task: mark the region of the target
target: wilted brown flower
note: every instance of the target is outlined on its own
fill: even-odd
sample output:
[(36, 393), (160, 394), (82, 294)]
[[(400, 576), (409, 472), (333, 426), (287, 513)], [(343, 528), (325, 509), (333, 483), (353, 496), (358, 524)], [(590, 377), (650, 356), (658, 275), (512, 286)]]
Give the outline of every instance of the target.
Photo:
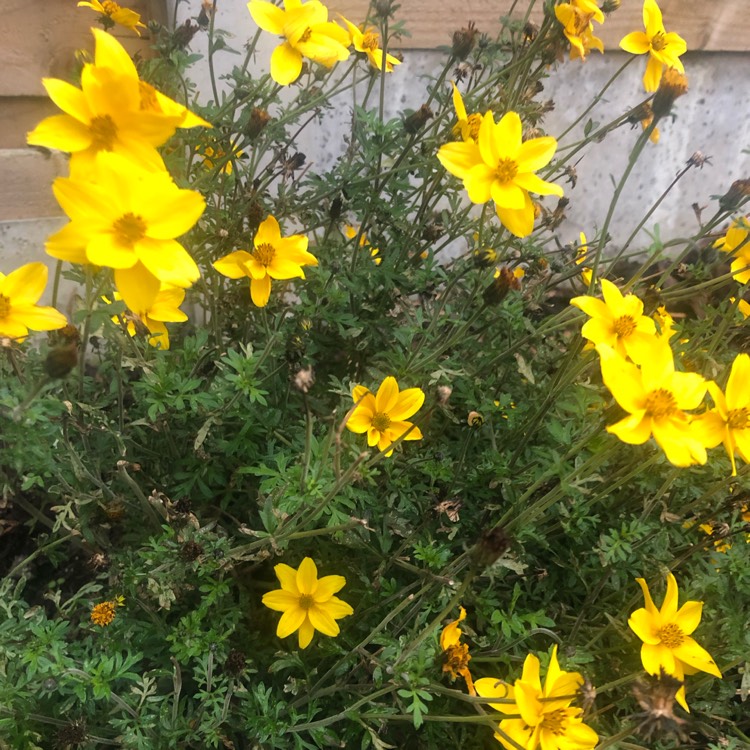
[(646, 675), (634, 684), (633, 693), (643, 711), (634, 717), (640, 720), (637, 731), (649, 742), (653, 737), (668, 734), (675, 734), (681, 741), (687, 738), (683, 728), (687, 722), (674, 714), (677, 692), (682, 686), (682, 682), (667, 674), (662, 670), (659, 676)]

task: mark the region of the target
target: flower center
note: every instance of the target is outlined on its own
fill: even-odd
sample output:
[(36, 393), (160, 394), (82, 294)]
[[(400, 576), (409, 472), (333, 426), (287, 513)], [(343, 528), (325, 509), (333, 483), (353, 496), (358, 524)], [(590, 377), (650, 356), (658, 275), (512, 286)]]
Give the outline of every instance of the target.
[(477, 113), (469, 114), (467, 119), (469, 130), (469, 134), (472, 139), (476, 141), (478, 138), (479, 131), (482, 120), (481, 115)]
[[(744, 407), (740, 409), (729, 410), (727, 422), (729, 428), (739, 430), (750, 428), (750, 411), (748, 407)], [(0, 317), (2, 317), (2, 299), (0, 296)]]
[(252, 254), (255, 260), (261, 265), (268, 267), (272, 262), (276, 253), (274, 246), (269, 243), (261, 243), (260, 245), (256, 246)]
[(613, 324), (614, 331), (618, 338), (626, 338), (634, 332), (636, 328), (636, 323), (632, 316), (628, 315), (624, 315), (616, 319)]
[(518, 168), (516, 162), (511, 159), (504, 158), (499, 160), (495, 172), (497, 180), (502, 183), (507, 183), (512, 181), (518, 173)]
[(567, 727), (567, 714), (565, 709), (557, 709), (557, 710), (544, 714), (542, 719), (541, 726), (544, 729), (556, 735), (564, 735)]
[(374, 50), (378, 49), (379, 45), (379, 37), (378, 33), (374, 32), (368, 32), (363, 35), (361, 44), (364, 49), (369, 50)]
[(145, 237), (147, 225), (141, 217), (128, 212), (115, 221), (113, 225), (113, 229), (117, 242), (121, 245), (132, 248), (134, 244)]
[(110, 16), (120, 10), (120, 6), (112, 0), (103, 0), (102, 5), (105, 13)]
[(374, 414), (371, 422), (373, 427), (380, 432), (384, 432), (391, 425), (391, 420), (387, 413), (382, 412), (378, 412)]
[(657, 631), (657, 635), (665, 647), (672, 649), (679, 647), (685, 641), (685, 635), (680, 627), (673, 623), (671, 623), (664, 626)]
[(303, 43), (309, 41), (310, 38), (312, 34), (312, 29), (309, 27), (307, 27), (298, 40), (298, 43)]
[(92, 135), (92, 145), (98, 150), (111, 150), (117, 135), (117, 126), (109, 115), (99, 115), (92, 119), (89, 127)]
[(314, 604), (314, 600), (312, 596), (304, 594), (300, 596), (299, 603), (300, 607), (305, 610), (309, 610)]
[(648, 394), (645, 400), (645, 408), (650, 417), (658, 418), (671, 415), (678, 411), (676, 400), (671, 392), (665, 389), (658, 389)]
[(157, 98), (152, 87), (141, 80), (139, 83), (140, 103), (140, 110), (153, 110), (160, 111)]
[(451, 646), (446, 649), (444, 653), (444, 662), (442, 667), (442, 671), (447, 673), (454, 679), (461, 675), (463, 671), (468, 670), (468, 664), (471, 658), (467, 644), (458, 643)]
[(666, 46), (665, 36), (664, 32), (657, 32), (651, 40), (651, 48), (656, 51), (662, 51)]
[(6, 318), (10, 314), (11, 308), (11, 303), (9, 298), (3, 295), (0, 295), (0, 320)]

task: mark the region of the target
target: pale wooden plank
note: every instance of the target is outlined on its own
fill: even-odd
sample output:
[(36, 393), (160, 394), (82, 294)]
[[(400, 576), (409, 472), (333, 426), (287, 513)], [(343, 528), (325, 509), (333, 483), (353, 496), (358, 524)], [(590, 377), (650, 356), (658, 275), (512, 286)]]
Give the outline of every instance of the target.
[(47, 116), (59, 113), (58, 109), (50, 99), (41, 97), (18, 97), (0, 97), (0, 149), (12, 149), (23, 148), (26, 144), (26, 134)]
[(14, 220), (41, 217), (60, 216), (62, 212), (53, 195), (51, 185), (55, 177), (67, 174), (67, 158), (60, 153), (44, 153), (39, 150), (24, 148), (22, 149), (0, 149), (0, 221)]
[[(750, 51), (750, 0), (660, 0), (666, 30), (677, 32), (686, 39), (690, 51)], [(405, 49), (428, 49), (450, 44), (453, 31), (473, 20), (480, 31), (493, 35), (500, 29), (499, 17), (508, 13), (513, 0), (462, 0), (459, 4), (453, 0), (402, 0), (397, 15), (412, 35), (396, 46)], [(616, 49), (621, 38), (631, 31), (643, 29), (642, 16), (642, 2), (638, 0), (622, 0), (621, 8), (608, 17), (602, 26), (595, 24), (596, 34), (602, 38), (606, 49)], [(369, 6), (368, 0), (333, 0), (328, 4), (332, 11), (341, 13), (354, 22), (362, 22)], [(536, 0), (536, 9), (532, 14), (532, 21), (538, 23), (542, 20), (541, 0)], [(527, 0), (519, 0), (515, 6), (522, 9), (527, 8)], [(514, 17), (524, 17), (522, 10), (514, 13)]]
[[(74, 0), (2, 0), (2, 23), (0, 29), (0, 96), (23, 96), (44, 95), (41, 78), (47, 76), (67, 78), (73, 68), (75, 49), (93, 49), (93, 37), (88, 29), (98, 26), (96, 19), (98, 14), (86, 8), (77, 8)], [(133, 0), (126, 4), (143, 15), (144, 22), (151, 18), (162, 21), (166, 19), (165, 0)], [(130, 51), (147, 48), (147, 43), (128, 30), (116, 27), (112, 30)]]

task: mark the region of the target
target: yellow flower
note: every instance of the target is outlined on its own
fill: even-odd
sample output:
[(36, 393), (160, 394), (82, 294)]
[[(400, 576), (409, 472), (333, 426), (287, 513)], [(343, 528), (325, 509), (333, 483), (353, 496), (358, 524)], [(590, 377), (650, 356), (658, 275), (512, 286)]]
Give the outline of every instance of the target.
[[(382, 258), (377, 257), (379, 253), (379, 248), (374, 248), (368, 245), (365, 234), (364, 233), (360, 235), (359, 246), (363, 248), (366, 247), (370, 247), (370, 255), (376, 265), (380, 265), (382, 261)], [(344, 230), (345, 236), (349, 239), (353, 239), (360, 230), (351, 225), (347, 225)]]
[(668, 311), (667, 311), (665, 306), (661, 305), (657, 309), (653, 314), (653, 317), (659, 328), (659, 337), (663, 337), (664, 339), (668, 340), (676, 334), (676, 331), (674, 327), (674, 320)]
[(581, 720), (581, 708), (574, 708), (571, 704), (584, 681), (578, 672), (567, 672), (559, 668), (556, 645), (553, 650), (543, 688), (541, 683), (539, 658), (532, 654), (527, 655), (524, 663), (522, 677), (515, 681), (513, 688), (493, 678), (482, 678), (476, 681), (475, 686), (478, 694), (489, 699), (497, 698), (514, 700), (516, 704), (489, 702), (490, 707), (507, 714), (520, 714), (520, 718), (506, 719), (500, 722), (495, 738), (505, 747), (514, 750), (519, 746), (531, 750), (535, 750), (541, 745), (542, 750), (591, 750), (598, 742), (598, 734)]
[(349, 21), (345, 17), (341, 16), (347, 28), (350, 38), (350, 42), (354, 47), (356, 51), (366, 53), (370, 66), (379, 71), (383, 69), (385, 63), (385, 71), (389, 73), (393, 71), (393, 66), (402, 63), (399, 59), (385, 52), (379, 48), (380, 41), (379, 34), (373, 28), (365, 31)]
[[(746, 300), (741, 298), (737, 304), (737, 308), (742, 315), (745, 320), (750, 316), (750, 304)], [(735, 302), (735, 298), (730, 296), (730, 301), (733, 305)]]
[(107, 626), (114, 621), (116, 613), (116, 607), (124, 606), (125, 598), (118, 595), (115, 599), (102, 602), (92, 607), (90, 616), (91, 622), (101, 627)]
[(272, 279), (282, 280), (305, 277), (302, 265), (318, 265), (317, 259), (307, 251), (308, 238), (302, 235), (293, 235), (282, 239), (279, 224), (273, 216), (269, 215), (260, 225), (253, 241), (254, 250), (250, 252), (243, 250), (233, 252), (213, 263), (213, 267), (221, 274), (232, 279), (250, 277), (250, 292), (253, 303), (260, 308), (268, 303), (270, 295)]
[[(657, 609), (651, 597), (646, 581), (641, 578), (636, 579), (643, 592), (646, 606), (633, 612), (627, 622), (630, 627), (643, 642), (641, 649), (641, 658), (645, 671), (653, 675), (659, 675), (661, 670), (683, 682), (684, 675), (702, 671), (721, 678), (721, 673), (709, 653), (690, 637), (700, 623), (703, 603), (696, 601), (686, 601), (678, 611), (678, 587), (674, 576), (669, 572), (667, 579), (667, 590), (661, 608)], [(683, 686), (677, 691), (676, 699), (684, 709), (689, 711)]]
[(0, 272), (0, 336), (15, 339), (22, 338), (28, 335), (29, 330), (44, 331), (60, 329), (67, 325), (66, 317), (52, 307), (40, 306), (36, 304), (42, 295), (47, 282), (48, 270), (46, 266), (38, 261), (24, 265), (6, 275)]
[(453, 90), (452, 98), (458, 121), (452, 128), (452, 132), (455, 137), (461, 137), (463, 141), (476, 143), (478, 138), (479, 131), (482, 121), (482, 116), (478, 113), (467, 114), (463, 100), (459, 91), (454, 82), (451, 82)]
[(737, 475), (735, 455), (739, 455), (746, 463), (750, 463), (750, 356), (746, 354), (738, 354), (733, 362), (725, 393), (713, 382), (708, 382), (708, 391), (714, 402), (715, 408), (694, 418), (694, 424), (698, 435), (706, 448), (714, 448), (722, 442), (730, 459), (733, 477)]
[[(185, 322), (189, 317), (179, 309), (185, 298), (185, 290), (167, 285), (163, 285), (152, 299), (152, 291), (146, 285), (136, 290), (136, 298), (131, 294), (129, 308), (135, 318), (141, 322), (149, 332), (148, 344), (166, 351), (170, 348), (169, 332), (164, 322)], [(111, 319), (117, 324), (125, 323), (128, 334), (133, 338), (138, 331), (135, 322), (132, 318), (122, 318), (118, 314)], [(119, 300), (123, 297), (118, 291), (113, 294), (115, 300)]]
[(734, 254), (731, 266), (733, 278), (741, 284), (747, 284), (750, 280), (750, 224), (747, 217), (741, 217), (733, 222), (726, 234), (714, 242), (714, 246), (725, 252)]
[(345, 424), (348, 429), (359, 434), (366, 433), (369, 447), (377, 446), (379, 451), (387, 451), (385, 455), (389, 456), (394, 452), (390, 445), (400, 438), (409, 441), (418, 440), (423, 437), (420, 429), (407, 420), (422, 407), (425, 397), (424, 391), (417, 387), (400, 391), (395, 377), (389, 376), (383, 380), (376, 394), (372, 394), (366, 387), (357, 384), (352, 391), (352, 397), (357, 405)]
[(72, 221), (47, 239), (46, 250), (53, 257), (75, 263), (84, 263), (113, 268), (116, 285), (129, 307), (131, 298), (144, 302), (140, 287), (148, 286), (155, 298), (160, 282), (181, 287), (188, 287), (201, 276), (198, 267), (181, 244), (175, 239), (189, 230), (203, 213), (205, 202), (200, 193), (176, 187), (167, 172), (154, 172), (142, 169), (118, 154), (103, 152), (97, 155), (95, 181), (66, 178), (57, 178), (52, 186), (57, 200)]
[(684, 73), (684, 68), (679, 58), (688, 49), (685, 40), (676, 33), (666, 33), (661, 12), (655, 0), (644, 0), (643, 11), (643, 21), (645, 28), (645, 32), (634, 31), (625, 36), (620, 43), (620, 47), (627, 52), (634, 54), (650, 54), (643, 80), (646, 92), (652, 92), (656, 91), (665, 68), (676, 68), (680, 73)]
[(81, 75), (81, 90), (62, 80), (49, 78), (42, 81), (51, 99), (65, 113), (47, 117), (27, 135), (27, 143), (72, 153), (71, 174), (81, 173), (85, 176), (93, 169), (96, 154), (101, 151), (115, 152), (153, 170), (164, 170), (163, 162), (156, 149), (172, 135), (177, 127), (189, 127), (206, 122), (196, 117), (188, 124), (189, 111), (140, 81), (134, 63), (122, 46), (112, 35), (97, 29), (92, 29), (96, 42), (95, 63), (85, 65)]
[(453, 681), (459, 676), (464, 677), (470, 696), (476, 694), (468, 664), (471, 658), (469, 652), (468, 645), (461, 643), (462, 631), (458, 624), (466, 618), (466, 612), (464, 608), (460, 607), (458, 619), (451, 622), (444, 628), (440, 636), (440, 646), (443, 652), (443, 662), (442, 671), (448, 673)]
[(311, 558), (305, 557), (297, 570), (285, 564), (275, 565), (274, 570), (282, 588), (264, 594), (262, 601), (264, 605), (272, 610), (283, 612), (278, 624), (276, 634), (279, 638), (285, 638), (297, 630), (299, 647), (303, 649), (309, 645), (316, 629), (325, 635), (336, 637), (340, 631), (336, 620), (354, 613), (351, 606), (333, 595), (346, 585), (346, 579), (339, 575), (330, 575), (318, 579), (316, 565)]
[[(643, 106), (644, 115), (640, 121), (641, 126), (644, 131), (652, 124), (654, 117), (653, 109), (649, 103), (645, 103)], [(658, 144), (660, 137), (660, 132), (658, 127), (655, 127), (652, 131), (649, 139), (653, 144)]]
[(612, 348), (622, 357), (628, 356), (637, 363), (649, 355), (655, 341), (656, 328), (653, 320), (643, 315), (643, 302), (636, 296), (632, 294), (623, 295), (614, 283), (601, 278), (603, 301), (591, 296), (579, 296), (570, 300), (570, 304), (580, 309), (591, 317), (582, 327), (582, 335), (596, 345), (602, 344)]
[(255, 23), (265, 31), (284, 37), (285, 41), (274, 50), (271, 57), (271, 77), (280, 85), (287, 85), (297, 80), (301, 72), (304, 57), (330, 68), (337, 62), (348, 59), (350, 39), (348, 32), (336, 24), (328, 21), (328, 9), (318, 0), (310, 0), (303, 4), (301, 0), (284, 0), (284, 9), (263, 0), (250, 0), (248, 8)]
[(139, 14), (133, 10), (121, 7), (118, 3), (111, 0), (91, 0), (90, 2), (82, 0), (78, 3), (78, 7), (87, 7), (93, 9), (112, 22), (130, 29), (140, 36), (139, 26), (145, 28), (145, 24), (141, 23), (141, 18)]
[(640, 369), (617, 354), (610, 347), (598, 345), (603, 381), (618, 403), (629, 415), (613, 425), (607, 427), (607, 431), (615, 435), (624, 442), (639, 445), (645, 443), (652, 435), (673, 465), (683, 467), (697, 463), (704, 464), (707, 459), (705, 448), (684, 410), (697, 409), (705, 394), (708, 385), (701, 376), (695, 373), (675, 372), (672, 353), (667, 341), (663, 338), (654, 340), (660, 344), (654, 346), (649, 357), (643, 361)]
[[(579, 236), (579, 245), (575, 261), (577, 265), (583, 264), (587, 259), (588, 251), (589, 253), (587, 239), (584, 233), (580, 231)], [(591, 268), (584, 266), (581, 270), (581, 279), (588, 288), (591, 283), (593, 272)]]
[(223, 163), (220, 170), (221, 173), (229, 175), (233, 173), (233, 160), (242, 157), (244, 152), (232, 145), (232, 151), (231, 156), (226, 153), (220, 144), (215, 143), (214, 146), (208, 145), (198, 149), (203, 157), (203, 164), (206, 169), (213, 169), (216, 163)]
[(602, 40), (593, 34), (592, 18), (600, 23), (604, 22), (604, 16), (600, 8), (590, 0), (572, 0), (572, 2), (555, 5), (555, 13), (557, 20), (563, 25), (563, 32), (571, 45), (571, 59), (579, 58), (584, 60), (591, 49), (596, 49), (603, 53), (604, 49)]
[(532, 233), (535, 214), (529, 191), (539, 194), (563, 196), (561, 186), (543, 180), (533, 173), (550, 162), (558, 145), (553, 137), (539, 137), (522, 142), (522, 125), (520, 117), (516, 112), (508, 112), (496, 124), (492, 112), (487, 112), (482, 118), (476, 143), (472, 141), (445, 144), (439, 149), (438, 158), (447, 171), (462, 179), (470, 200), (475, 203), (484, 203), (491, 199), (495, 202), (496, 210), (501, 223), (515, 236), (524, 237)]

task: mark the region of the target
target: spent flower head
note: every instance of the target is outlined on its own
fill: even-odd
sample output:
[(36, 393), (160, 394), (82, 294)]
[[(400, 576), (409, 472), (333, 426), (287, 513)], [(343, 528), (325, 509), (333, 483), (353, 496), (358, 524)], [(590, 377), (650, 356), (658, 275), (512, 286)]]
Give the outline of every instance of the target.
[(440, 637), (440, 646), (443, 652), (443, 662), (442, 671), (448, 674), (454, 680), (460, 676), (464, 678), (470, 695), (476, 695), (471, 674), (468, 665), (471, 658), (467, 644), (461, 642), (462, 631), (458, 624), (466, 618), (465, 608), (460, 606), (458, 619), (450, 622), (442, 631)]

